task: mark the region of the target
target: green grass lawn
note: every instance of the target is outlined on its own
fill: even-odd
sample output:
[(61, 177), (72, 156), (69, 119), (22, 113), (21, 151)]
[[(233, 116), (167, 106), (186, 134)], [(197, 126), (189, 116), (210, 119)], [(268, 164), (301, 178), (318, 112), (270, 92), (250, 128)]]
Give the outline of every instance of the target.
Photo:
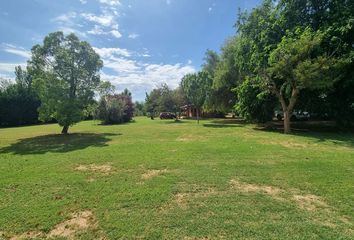
[(0, 129), (0, 239), (53, 238), (68, 239), (354, 239), (354, 135), (347, 133), (304, 133), (287, 136), (280, 133), (256, 130), (253, 125), (241, 124), (225, 120), (204, 120), (198, 125), (193, 121), (185, 120), (179, 123), (169, 120), (152, 120), (145, 118), (137, 118), (130, 124), (105, 126), (93, 121), (86, 121), (71, 127), (69, 136), (58, 135), (61, 130), (57, 124)]

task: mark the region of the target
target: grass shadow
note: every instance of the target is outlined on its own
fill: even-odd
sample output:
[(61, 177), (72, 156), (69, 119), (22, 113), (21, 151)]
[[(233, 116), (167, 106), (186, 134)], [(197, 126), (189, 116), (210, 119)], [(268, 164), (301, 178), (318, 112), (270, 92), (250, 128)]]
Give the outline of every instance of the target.
[(101, 133), (103, 134), (87, 133), (73, 133), (68, 135), (56, 134), (46, 135), (29, 138), (21, 139), (17, 142), (10, 145), (11, 146), (5, 147), (0, 149), (0, 153), (11, 153), (20, 155), (37, 154), (44, 154), (49, 152), (58, 153), (63, 153), (78, 150), (84, 149), (88, 147), (102, 147), (107, 146), (107, 142), (111, 140), (109, 137), (118, 135), (122, 134)]
[(211, 123), (209, 123), (203, 124), (204, 127), (215, 128), (228, 128), (243, 127), (245, 126), (247, 122), (244, 119), (240, 118), (223, 118), (225, 119), (220, 119), (212, 120)]
[[(339, 146), (344, 146), (354, 148), (354, 133), (352, 130), (348, 130), (344, 131), (336, 126), (333, 122), (325, 121), (320, 122), (292, 122), (291, 127), (292, 125), (292, 131), (291, 135), (298, 136), (308, 137), (317, 139), (314, 141), (319, 143), (323, 142), (330, 142)], [(273, 132), (277, 132), (283, 134), (283, 125), (282, 121), (273, 122), (275, 121), (262, 125), (260, 125), (252, 129), (259, 131)]]
[(231, 124), (247, 124), (247, 121), (245, 119), (241, 118), (231, 118), (227, 119), (223, 119), (213, 120), (212, 123), (218, 124), (222, 124), (226, 125)]
[(183, 124), (187, 122), (179, 120), (174, 120), (172, 121), (164, 121), (165, 124)]
[(128, 121), (130, 122), (116, 123), (103, 123), (102, 121), (98, 121), (98, 119), (96, 125), (101, 126), (116, 126), (127, 125), (132, 124), (137, 122), (133, 119), (134, 120)]
[(210, 123), (206, 123), (208, 124), (203, 124), (204, 127), (213, 128), (228, 128), (243, 127), (242, 125), (238, 124), (224, 124)]

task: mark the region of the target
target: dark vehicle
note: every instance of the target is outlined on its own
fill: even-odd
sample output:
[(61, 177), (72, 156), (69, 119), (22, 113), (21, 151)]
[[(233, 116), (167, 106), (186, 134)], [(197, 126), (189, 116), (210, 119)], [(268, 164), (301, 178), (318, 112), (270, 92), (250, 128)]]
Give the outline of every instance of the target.
[(168, 112), (161, 112), (159, 116), (161, 120), (162, 119), (176, 119), (176, 115), (172, 113)]
[[(311, 115), (307, 112), (303, 111), (297, 111), (295, 110), (292, 114), (290, 119), (292, 120), (290, 121), (298, 121), (305, 120), (303, 121), (309, 120), (310, 116)], [(275, 116), (280, 122), (283, 119), (284, 115), (282, 111), (275, 111)]]

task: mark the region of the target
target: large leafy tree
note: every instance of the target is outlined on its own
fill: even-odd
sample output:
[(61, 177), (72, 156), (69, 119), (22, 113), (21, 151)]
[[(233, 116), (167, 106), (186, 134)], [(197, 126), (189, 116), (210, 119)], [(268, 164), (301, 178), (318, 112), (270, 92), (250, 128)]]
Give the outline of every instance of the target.
[[(320, 0), (322, 1), (308, 0), (279, 1), (276, 5), (269, 0), (265, 0), (262, 5), (256, 8), (249, 13), (241, 13), (236, 25), (238, 30), (236, 49), (233, 55), (235, 60), (235, 69), (239, 71), (241, 82), (247, 79), (255, 80), (252, 85), (258, 85), (263, 94), (270, 91), (277, 96), (285, 114), (284, 132), (290, 132), (290, 123), (287, 119), (298, 102), (298, 96), (305, 90), (307, 97), (313, 97), (335, 103), (342, 102), (335, 109), (342, 109), (341, 113), (350, 113), (353, 101), (346, 86), (352, 86), (351, 67), (353, 63), (353, 1)], [(303, 103), (302, 107), (307, 108)]]
[(321, 50), (321, 46), (324, 34), (318, 31), (315, 32), (308, 28), (303, 31), (299, 29), (294, 33), (290, 33), (284, 37), (275, 50), (271, 52), (269, 59), (269, 66), (263, 78), (263, 80), (278, 98), (284, 113), (284, 133), (290, 133), (290, 118), (298, 98), (299, 94), (302, 89), (317, 89), (330, 87), (336, 79), (336, 67), (340, 62), (331, 56), (333, 54), (323, 54)]
[(98, 54), (93, 49), (88, 42), (80, 41), (78, 37), (73, 34), (65, 35), (61, 32), (54, 32), (46, 36), (42, 45), (35, 45), (32, 49), (32, 57), (29, 63), (29, 70), (34, 79), (35, 83), (41, 103), (39, 110), (39, 116), (40, 120), (56, 119), (63, 128), (62, 133), (67, 135), (70, 126), (78, 122), (82, 119), (85, 108), (92, 102), (94, 95), (94, 91), (100, 82), (99, 71), (103, 64)]

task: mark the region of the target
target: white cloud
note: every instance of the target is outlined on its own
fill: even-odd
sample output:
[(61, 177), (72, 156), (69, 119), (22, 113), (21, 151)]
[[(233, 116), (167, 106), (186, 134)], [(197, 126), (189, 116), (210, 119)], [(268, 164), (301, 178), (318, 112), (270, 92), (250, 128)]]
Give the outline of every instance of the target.
[(139, 37), (139, 34), (133, 33), (134, 34), (130, 34), (129, 33), (128, 38), (135, 39)]
[(166, 4), (169, 5), (171, 4), (171, 0), (166, 0)]
[(94, 25), (94, 28), (86, 32), (89, 34), (96, 35), (103, 35), (107, 34), (107, 33), (103, 31), (103, 30), (100, 26), (96, 25)]
[(87, 36), (86, 33), (71, 27), (64, 26), (60, 26), (59, 29), (61, 31), (65, 34), (68, 34), (73, 33), (77, 35), (82, 37), (86, 37)]
[(15, 69), (15, 67), (20, 65), (20, 66), (24, 68), (26, 67), (26, 63), (1, 63), (0, 61), (0, 73), (4, 75), (4, 73), (14, 73)]
[(118, 59), (112, 59), (109, 63), (104, 65), (106, 69), (107, 68), (111, 69), (117, 72), (117, 75), (112, 75), (106, 74), (102, 71), (101, 78), (104, 80), (108, 80), (119, 89), (128, 88), (133, 92), (133, 97), (138, 100), (142, 100), (145, 92), (150, 92), (152, 89), (157, 87), (164, 83), (165, 83), (172, 88), (176, 88), (179, 84), (183, 76), (189, 73), (195, 72), (196, 70), (193, 66), (189, 65), (175, 64), (146, 64), (139, 62), (120, 58)]
[(113, 70), (119, 74), (121, 75), (124, 74), (133, 74), (141, 70), (141, 68), (137, 63), (136, 61), (123, 58), (112, 57), (112, 58), (108, 60), (104, 60), (104, 66)]
[(100, 3), (105, 4), (111, 6), (116, 6), (121, 5), (120, 1), (118, 0), (99, 0)]
[(52, 21), (57, 22), (63, 24), (71, 25), (75, 24), (73, 22), (73, 18), (74, 20), (77, 16), (77, 13), (75, 12), (70, 12), (65, 14), (59, 15), (59, 16), (52, 19)]
[(91, 22), (93, 22), (103, 26), (107, 27), (111, 26), (115, 24), (114, 21), (114, 17), (111, 15), (104, 15), (98, 16), (91, 13), (82, 13), (81, 16), (85, 19)]
[[(126, 49), (116, 48), (93, 48), (100, 55), (104, 62), (104, 69), (101, 73), (101, 78), (104, 80), (108, 80), (120, 90), (127, 88), (133, 92), (133, 97), (138, 100), (142, 100), (146, 91), (148, 92), (164, 83), (168, 84), (172, 89), (178, 86), (183, 76), (196, 71), (194, 67), (189, 64), (153, 64), (135, 60), (134, 57), (149, 56), (148, 49), (143, 48), (141, 53), (132, 52)], [(110, 74), (106, 74), (109, 70)]]
[(110, 32), (114, 37), (119, 38), (123, 37), (122, 36), (121, 33), (117, 30), (113, 30)]
[(31, 52), (21, 47), (16, 46), (11, 44), (2, 44), (1, 50), (6, 52), (9, 53), (26, 58), (29, 58), (31, 56)]
[(87, 2), (87, 0), (79, 0), (82, 4), (86, 4)]
[(192, 64), (192, 60), (189, 59), (187, 62), (189, 65)]
[(118, 48), (98, 48), (94, 47), (93, 49), (101, 56), (101, 58), (107, 59), (118, 56), (130, 57), (132, 54), (131, 52), (126, 49)]
[(212, 11), (212, 7), (209, 7), (208, 10), (210, 13)]

